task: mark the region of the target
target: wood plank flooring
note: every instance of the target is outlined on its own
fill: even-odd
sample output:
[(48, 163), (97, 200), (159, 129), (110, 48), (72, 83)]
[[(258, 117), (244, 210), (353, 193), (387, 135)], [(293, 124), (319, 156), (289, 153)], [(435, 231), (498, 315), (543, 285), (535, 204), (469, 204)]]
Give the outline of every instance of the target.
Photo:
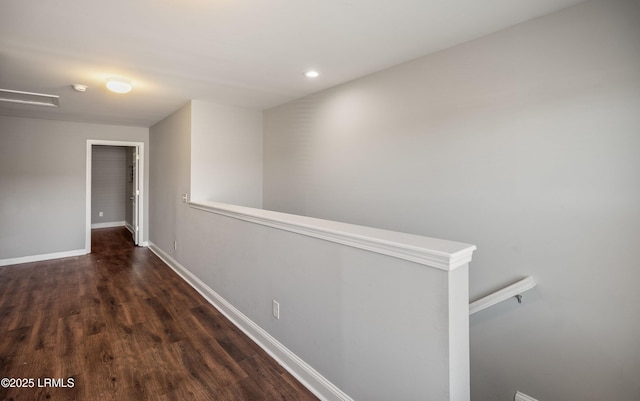
[[(93, 230), (91, 255), (0, 268), (0, 378), (34, 378), (33, 386), (25, 388), (0, 388), (0, 400), (47, 400), (58, 401), (129, 400), (192, 401), (221, 400), (317, 400), (313, 395), (225, 318), (148, 249), (134, 247), (126, 228)], [(46, 378), (59, 379), (57, 386), (45, 385)]]

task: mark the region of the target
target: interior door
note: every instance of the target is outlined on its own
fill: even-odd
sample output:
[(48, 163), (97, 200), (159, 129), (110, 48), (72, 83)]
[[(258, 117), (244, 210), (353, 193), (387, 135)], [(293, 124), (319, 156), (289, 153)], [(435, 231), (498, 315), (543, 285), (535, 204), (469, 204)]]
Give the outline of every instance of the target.
[(133, 153), (133, 160), (132, 175), (133, 177), (132, 194), (130, 198), (132, 202), (132, 214), (133, 236), (134, 241), (135, 245), (139, 245), (140, 238), (139, 219), (140, 221), (139, 210), (140, 184), (139, 173), (139, 156), (138, 147), (133, 147), (132, 151)]

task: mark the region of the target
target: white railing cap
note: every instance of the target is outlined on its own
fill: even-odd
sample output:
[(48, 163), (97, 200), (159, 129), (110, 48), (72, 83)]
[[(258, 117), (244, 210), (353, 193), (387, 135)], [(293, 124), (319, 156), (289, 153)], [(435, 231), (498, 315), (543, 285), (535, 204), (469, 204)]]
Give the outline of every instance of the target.
[(325, 240), (406, 260), (443, 270), (450, 271), (458, 267), (469, 263), (477, 246), (458, 242), (410, 234), (339, 222), (254, 208), (211, 201), (192, 201), (188, 204), (193, 208), (250, 222)]

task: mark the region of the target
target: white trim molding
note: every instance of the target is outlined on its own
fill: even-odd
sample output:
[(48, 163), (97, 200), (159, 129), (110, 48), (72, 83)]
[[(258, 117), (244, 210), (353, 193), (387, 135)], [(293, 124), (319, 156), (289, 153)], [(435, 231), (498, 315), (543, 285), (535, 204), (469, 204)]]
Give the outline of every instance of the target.
[(321, 239), (402, 259), (447, 271), (453, 270), (470, 262), (476, 246), (463, 243), (415, 235), (355, 225), (308, 217), (209, 201), (190, 201), (189, 205), (193, 208), (287, 231)]
[(522, 393), (518, 391), (517, 391), (514, 398), (515, 401), (538, 401), (538, 400), (534, 398)]
[(126, 227), (127, 223), (124, 221), (118, 221), (116, 222), (112, 222), (96, 223), (92, 223), (91, 226), (92, 229), (106, 228), (119, 227)]
[(72, 257), (86, 255), (87, 253), (85, 249), (79, 249), (77, 250), (60, 252), (28, 256), (15, 258), (4, 259), (0, 259), (0, 267), (5, 266), (35, 262)]
[(337, 387), (259, 326), (227, 301), (221, 296), (169, 255), (153, 243), (149, 242), (149, 249), (163, 261), (235, 325), (249, 337), (315, 395), (323, 401), (354, 401)]

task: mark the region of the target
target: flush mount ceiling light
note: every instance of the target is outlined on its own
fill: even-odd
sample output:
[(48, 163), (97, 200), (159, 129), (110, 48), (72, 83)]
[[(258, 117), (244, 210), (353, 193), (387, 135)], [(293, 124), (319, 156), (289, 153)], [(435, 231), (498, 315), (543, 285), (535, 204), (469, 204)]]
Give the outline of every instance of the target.
[(318, 72), (314, 70), (310, 70), (306, 72), (305, 75), (308, 78), (316, 78), (320, 75), (319, 72)]
[(130, 92), (132, 88), (131, 83), (127, 80), (119, 78), (111, 78), (106, 81), (106, 86), (110, 91), (121, 94)]
[(46, 94), (9, 90), (4, 89), (0, 89), (0, 101), (32, 105), (55, 107), (59, 107), (60, 102), (59, 100), (59, 96)]

